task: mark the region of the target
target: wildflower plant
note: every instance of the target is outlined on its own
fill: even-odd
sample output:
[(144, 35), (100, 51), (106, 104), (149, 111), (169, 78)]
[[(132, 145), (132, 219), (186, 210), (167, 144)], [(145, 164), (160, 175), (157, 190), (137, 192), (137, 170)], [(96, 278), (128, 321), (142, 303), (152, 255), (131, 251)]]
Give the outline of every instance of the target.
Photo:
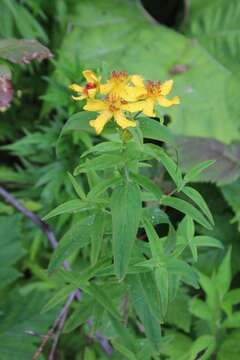
[[(61, 302), (76, 289), (81, 292), (81, 301), (66, 322), (66, 333), (85, 323), (100, 331), (108, 338), (117, 354), (121, 354), (127, 359), (150, 359), (165, 351), (172, 339), (164, 336), (169, 311), (174, 300), (179, 292), (193, 288), (198, 288), (198, 274), (194, 266), (198, 260), (198, 253), (205, 247), (221, 247), (221, 243), (214, 237), (196, 234), (195, 225), (211, 230), (214, 224), (213, 218), (205, 201), (199, 192), (189, 184), (213, 162), (206, 161), (195, 166), (183, 176), (178, 165), (168, 154), (162, 144), (171, 145), (174, 149), (174, 138), (170, 131), (156, 116), (159, 107), (168, 107), (180, 104), (179, 96), (167, 98), (173, 87), (173, 81), (147, 81), (137, 74), (130, 75), (126, 72), (113, 71), (105, 82), (101, 76), (89, 70), (84, 70), (83, 75), (86, 80), (85, 84), (71, 84), (70, 88), (73, 92), (73, 101), (84, 101), (83, 111), (71, 116), (63, 128), (61, 136), (73, 130), (82, 134), (96, 134), (93, 145), (85, 140), (87, 150), (81, 154), (79, 163), (69, 177), (77, 197), (60, 205), (45, 216), (44, 221), (60, 215), (62, 223), (68, 220), (71, 215), (73, 220), (52, 256), (49, 265), (49, 273), (58, 278), (56, 292), (46, 305), (44, 310), (49, 310)], [(164, 181), (159, 185), (150, 177), (150, 170), (157, 161), (161, 166), (164, 179), (170, 178), (172, 186), (167, 190)], [(179, 223), (177, 227), (172, 224), (171, 216), (177, 212)], [(70, 260), (70, 269), (66, 270), (61, 267), (66, 260)], [(201, 342), (200, 352), (213, 346), (209, 342), (203, 346)], [(80, 316), (83, 307), (86, 318)], [(89, 327), (86, 331), (92, 333)]]

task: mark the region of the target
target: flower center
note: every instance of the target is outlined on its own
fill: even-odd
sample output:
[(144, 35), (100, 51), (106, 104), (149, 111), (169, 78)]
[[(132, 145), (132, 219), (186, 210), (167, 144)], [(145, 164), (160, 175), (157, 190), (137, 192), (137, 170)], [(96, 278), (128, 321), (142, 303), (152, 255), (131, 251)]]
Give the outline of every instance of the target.
[(127, 102), (114, 94), (111, 94), (107, 96), (105, 100), (108, 106), (110, 112), (115, 112), (120, 110), (122, 105), (127, 103)]
[(123, 71), (113, 71), (111, 75), (111, 78), (109, 78), (115, 82), (121, 83), (124, 82), (124, 83), (128, 80), (129, 76), (127, 72)]
[(98, 86), (94, 83), (89, 83), (91, 82), (87, 83), (86, 82), (85, 88), (84, 86), (83, 93), (86, 95), (88, 95), (88, 91), (92, 89), (94, 89)]
[(161, 95), (161, 83), (158, 81), (149, 81), (146, 83), (146, 87), (147, 91), (149, 97), (151, 97), (155, 98)]

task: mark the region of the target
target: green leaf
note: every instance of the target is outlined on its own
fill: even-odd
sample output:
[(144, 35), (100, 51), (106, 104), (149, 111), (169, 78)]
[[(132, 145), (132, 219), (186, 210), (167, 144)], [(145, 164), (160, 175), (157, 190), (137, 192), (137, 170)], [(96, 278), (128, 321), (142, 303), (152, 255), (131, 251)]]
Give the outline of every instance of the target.
[(192, 286), (197, 289), (198, 287), (199, 289), (198, 280), (198, 276), (195, 270), (190, 266), (189, 266), (187, 262), (177, 259), (170, 259), (167, 264), (167, 268), (169, 272), (178, 275), (181, 279), (184, 282)]
[(43, 313), (48, 311), (54, 308), (58, 305), (63, 303), (67, 298), (75, 289), (76, 288), (72, 285), (67, 285), (65, 286), (56, 292), (44, 306), (42, 310)]
[(64, 328), (64, 333), (69, 333), (71, 332), (82, 325), (87, 322), (87, 320), (91, 318), (92, 312), (92, 304), (88, 302), (83, 302), (83, 299), (80, 304), (77, 305), (77, 307), (68, 318), (66, 321)]
[(157, 267), (154, 272), (155, 274), (155, 279), (159, 292), (160, 296), (161, 306), (163, 316), (164, 318), (166, 314), (168, 309), (169, 297), (169, 276), (167, 268), (163, 267), (165, 266), (159, 266), (161, 267)]
[(45, 291), (37, 291), (36, 289), (27, 295), (20, 294), (16, 289), (12, 289), (10, 292), (6, 292), (4, 296), (1, 299), (1, 310), (0, 333), (0, 360), (10, 360), (31, 359), (36, 349), (36, 337), (30, 335), (31, 333), (46, 334), (54, 322), (57, 316), (57, 312), (55, 310), (42, 314), (41, 312), (43, 305), (47, 302), (49, 297)]
[(75, 200), (70, 200), (60, 205), (53, 210), (49, 213), (43, 217), (43, 220), (47, 220), (51, 218), (62, 214), (68, 213), (72, 214), (71, 213), (81, 212), (89, 210), (93, 208), (93, 205), (85, 201), (84, 201), (77, 199), (73, 199)]
[(76, 252), (81, 248), (87, 245), (90, 241), (91, 233), (91, 229), (92, 229), (91, 225), (87, 225), (81, 221), (71, 226), (69, 230), (65, 234), (60, 241), (58, 245), (51, 258), (50, 265), (49, 263), (48, 271), (51, 272), (61, 265), (65, 259), (71, 255)]
[(146, 153), (152, 156), (162, 163), (162, 164), (165, 168), (172, 179), (175, 183), (178, 189), (179, 189), (183, 186), (182, 177), (180, 170), (178, 166), (166, 153), (162, 148), (153, 144), (145, 144), (144, 147)]
[[(186, 30), (190, 36), (198, 39), (199, 41), (215, 59), (218, 62), (225, 68), (233, 72), (238, 71), (237, 61), (240, 53), (239, 49), (238, 36), (240, 36), (239, 16), (240, 12), (240, 6), (238, 0), (232, 0), (230, 4), (225, 0), (214, 0), (210, 2), (204, 2), (192, 1), (190, 8), (190, 15), (188, 18)], [(211, 21), (214, 17), (215, 21)]]
[(152, 272), (146, 272), (139, 275), (140, 280), (142, 289), (142, 295), (144, 298), (146, 303), (148, 303), (150, 310), (151, 311), (153, 316), (160, 322), (162, 322), (163, 318), (161, 306), (160, 296), (155, 280), (154, 273)]
[(105, 217), (103, 212), (101, 211), (97, 211), (95, 215), (95, 216), (92, 227), (91, 240), (91, 250), (90, 257), (92, 266), (93, 265), (95, 265), (98, 259), (102, 244), (104, 232), (105, 224)]
[(212, 237), (203, 235), (199, 235), (201, 236), (195, 236), (194, 239), (194, 244), (198, 247), (210, 247), (223, 248), (223, 244), (218, 240)]
[(21, 273), (12, 267), (24, 256), (25, 252), (23, 246), (21, 242), (21, 228), (20, 217), (17, 215), (10, 216), (0, 216), (0, 245), (1, 249), (0, 254), (0, 260), (1, 264), (0, 271), (0, 290), (17, 280), (21, 275)]
[(230, 247), (226, 254), (218, 269), (216, 276), (216, 284), (219, 294), (221, 298), (222, 299), (228, 291), (230, 287), (231, 281), (231, 275), (232, 277), (231, 268), (231, 249)]
[(94, 200), (95, 199), (105, 192), (107, 189), (115, 186), (122, 182), (122, 178), (119, 176), (112, 176), (108, 179), (103, 179), (100, 181), (98, 181), (96, 185), (92, 187), (90, 191), (87, 196), (90, 201), (90, 199)]
[(77, 166), (74, 171), (74, 175), (77, 175), (81, 173), (87, 172), (91, 170), (102, 170), (110, 168), (115, 167), (123, 163), (124, 161), (123, 157), (120, 155), (108, 154), (104, 154), (90, 160), (88, 160), (84, 163)]
[(212, 226), (202, 214), (202, 213), (189, 203), (181, 199), (180, 199), (173, 197), (166, 197), (168, 196), (161, 198), (161, 204), (164, 205), (169, 206), (191, 217), (197, 222), (206, 228), (210, 230), (212, 229)]
[(112, 343), (114, 347), (117, 351), (123, 355), (124, 355), (125, 358), (129, 360), (137, 360), (137, 359), (132, 351), (131, 351), (126, 347), (122, 344), (115, 340), (113, 340)]
[(78, 181), (69, 173), (68, 174), (68, 175), (72, 184), (74, 188), (74, 189), (79, 197), (80, 199), (85, 200), (86, 198), (86, 196), (82, 187)]
[[(213, 52), (209, 53), (204, 46), (194, 41), (188, 36), (161, 25), (157, 25), (143, 12), (137, 1), (103, 0), (77, 2), (72, 9), (73, 16), (72, 21), (75, 25), (73, 31), (66, 33), (60, 53), (60, 65), (69, 58), (69, 54), (73, 54), (71, 64), (76, 65), (80, 60), (85, 68), (98, 67), (102, 62), (106, 62), (110, 69), (119, 70), (125, 69), (132, 74), (142, 74), (146, 79), (159, 80), (168, 79), (176, 65), (181, 64), (186, 65), (186, 70), (178, 74), (175, 78), (175, 94), (181, 95), (181, 105), (170, 108), (163, 108), (163, 114), (169, 114), (173, 120), (170, 124), (175, 133), (196, 136), (208, 136), (227, 142), (236, 139), (239, 133), (239, 112), (240, 106), (238, 101), (239, 83), (236, 72), (232, 73), (218, 61), (218, 57), (213, 57)], [(225, 21), (228, 25), (227, 29), (232, 29), (232, 11), (234, 15), (234, 28), (238, 29), (238, 14), (236, 10), (240, 7), (235, 4), (239, 0), (235, 0), (231, 7), (224, 1), (224, 8), (219, 11), (218, 1), (214, 2), (216, 7), (207, 21), (200, 19), (199, 24), (205, 28), (214, 28), (215, 24), (212, 20), (217, 12), (221, 11), (221, 15), (216, 21), (221, 31), (217, 39), (221, 46), (221, 39), (225, 34), (223, 30)], [(222, 48), (221, 57), (233, 55), (235, 67), (238, 68), (238, 50), (236, 31), (230, 31), (233, 41)], [(212, 41), (212, 32), (208, 31), (209, 46), (216, 45), (216, 41)], [(116, 26), (116, 22), (124, 24), (124, 30)], [(75, 50), (80, 38), (82, 47)], [(224, 14), (228, 14), (227, 21)], [(91, 17), (91, 26), (88, 25)]]
[(69, 118), (62, 129), (60, 136), (60, 137), (70, 131), (87, 131), (93, 133), (95, 133), (94, 132), (93, 128), (90, 127), (89, 122), (90, 120), (94, 119), (97, 115), (97, 113), (94, 117), (94, 115), (95, 114), (83, 111), (82, 112), (76, 113)]
[(165, 126), (163, 125), (157, 120), (140, 116), (138, 119), (139, 121), (140, 128), (142, 131), (144, 139), (145, 138), (157, 140), (162, 141), (169, 144), (174, 144), (174, 137), (170, 130)]
[(81, 157), (85, 157), (87, 155), (94, 153), (100, 153), (111, 152), (109, 153), (116, 152), (121, 152), (119, 151), (123, 148), (123, 144), (120, 142), (114, 142), (108, 141), (106, 142), (102, 142), (94, 146), (93, 146), (82, 154)]
[(120, 280), (125, 276), (130, 259), (133, 246), (136, 236), (140, 220), (142, 207), (141, 202), (141, 196), (139, 188), (137, 184), (128, 181), (126, 184), (116, 187), (112, 193), (111, 202), (112, 223), (113, 229), (113, 249), (115, 269), (116, 274)]
[(191, 353), (189, 359), (190, 360), (196, 360), (196, 358), (200, 360), (208, 360), (210, 355), (213, 353), (216, 345), (214, 336), (209, 335), (202, 335), (195, 341), (191, 347)]
[(206, 216), (211, 224), (214, 225), (214, 222), (213, 217), (206, 202), (202, 196), (197, 190), (193, 188), (188, 186), (184, 186), (182, 190), (182, 192), (190, 198), (202, 211)]
[(217, 360), (224, 360), (228, 359), (235, 360), (239, 360), (240, 346), (240, 333), (238, 328), (236, 331), (234, 331), (230, 332), (226, 337), (225, 335), (223, 342), (221, 343), (219, 351), (218, 350)]
[(155, 194), (156, 200), (158, 200), (159, 201), (163, 194), (163, 193), (160, 188), (160, 187), (155, 184), (150, 179), (145, 176), (135, 173), (131, 173), (130, 176), (142, 187), (153, 194), (154, 196)]
[(169, 302), (168, 307), (168, 311), (166, 315), (166, 323), (170, 324), (171, 326), (173, 325), (187, 333), (189, 333), (191, 326), (191, 319), (192, 317), (189, 311), (189, 303), (191, 298), (183, 290), (180, 290), (172, 301)]
[(212, 311), (205, 302), (197, 298), (193, 298), (190, 303), (190, 312), (194, 315), (200, 319), (205, 320), (210, 323), (212, 319), (213, 313), (212, 315)]
[(145, 296), (143, 287), (139, 277), (137, 276), (129, 276), (128, 281), (130, 285), (130, 292), (132, 300), (133, 306), (138, 316), (143, 324), (146, 334), (156, 351), (158, 351), (160, 346), (161, 338), (161, 329), (160, 325), (159, 320), (154, 317), (149, 306), (147, 301), (145, 300)]
[(86, 292), (93, 297), (94, 301), (96, 301), (110, 314), (116, 319), (119, 320), (121, 319), (120, 315), (114, 304), (108, 294), (107, 291), (105, 291), (103, 286), (97, 285), (93, 283), (92, 283), (87, 287), (85, 288), (85, 292)]
[(119, 344), (118, 338), (120, 341), (121, 339), (121, 344), (123, 344), (124, 348), (125, 348), (130, 351), (134, 354), (137, 352), (136, 339), (130, 331), (130, 329), (125, 326), (120, 322), (113, 317), (111, 315), (110, 318), (111, 324), (117, 336), (117, 340)]
[(162, 241), (159, 237), (150, 221), (145, 218), (144, 218), (142, 222), (145, 229), (150, 246), (151, 251), (153, 259), (155, 259), (157, 264), (157, 261), (161, 262), (164, 258), (164, 251)]
[(206, 169), (210, 166), (215, 163), (215, 160), (206, 160), (208, 161), (204, 161), (196, 165), (188, 171), (184, 177), (184, 182), (187, 183), (197, 179), (199, 175), (200, 174)]

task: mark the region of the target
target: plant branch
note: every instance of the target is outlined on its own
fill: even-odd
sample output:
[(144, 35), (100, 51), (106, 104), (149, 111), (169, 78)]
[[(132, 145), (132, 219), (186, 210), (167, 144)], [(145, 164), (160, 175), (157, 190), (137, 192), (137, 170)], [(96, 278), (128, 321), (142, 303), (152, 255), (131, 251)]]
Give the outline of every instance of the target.
[[(56, 328), (61, 330), (63, 326), (71, 304), (74, 299), (76, 290), (69, 295), (69, 296), (67, 301), (64, 306), (60, 312), (53, 325), (48, 332), (46, 336), (45, 335), (42, 342), (34, 354), (32, 358), (32, 360), (36, 360), (41, 354), (45, 346), (50, 339), (54, 336), (54, 332)], [(51, 348), (55, 351), (60, 333), (60, 331), (59, 332), (59, 333), (57, 337), (56, 336), (57, 341), (53, 343), (54, 349), (53, 347)], [(54, 359), (52, 358), (48, 357), (50, 358), (48, 359)], [(61, 329), (60, 329), (60, 325), (61, 325)]]

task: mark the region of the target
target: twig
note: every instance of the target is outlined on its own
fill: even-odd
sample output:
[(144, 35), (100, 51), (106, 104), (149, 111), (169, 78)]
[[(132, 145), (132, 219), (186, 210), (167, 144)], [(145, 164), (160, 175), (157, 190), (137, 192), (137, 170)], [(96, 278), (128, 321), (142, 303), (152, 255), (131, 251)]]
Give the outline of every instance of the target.
[(30, 211), (20, 204), (18, 200), (14, 197), (6, 190), (2, 187), (0, 185), (0, 194), (4, 199), (7, 203), (11, 204), (15, 209), (19, 211), (25, 216), (30, 219), (33, 223), (37, 225), (47, 237), (53, 249), (57, 247), (58, 243), (52, 231), (49, 227), (49, 225), (42, 221), (37, 215)]
[[(34, 354), (32, 358), (32, 360), (36, 360), (41, 354), (45, 346), (51, 337), (53, 337), (55, 329), (60, 327), (60, 323), (62, 327), (61, 328), (62, 329), (65, 320), (68, 313), (69, 308), (71, 304), (74, 299), (75, 295), (75, 291), (69, 295), (69, 296), (67, 301), (64, 306), (60, 312), (53, 325), (48, 332), (46, 336), (45, 335), (42, 342)], [(54, 350), (55, 352), (55, 347)]]
[(75, 294), (76, 291), (74, 291), (69, 297), (63, 309), (62, 315), (60, 319), (58, 324), (58, 328), (56, 334), (55, 334), (53, 343), (49, 356), (48, 360), (54, 360), (54, 355), (56, 350), (60, 335), (64, 325), (66, 319), (69, 311), (70, 306), (73, 300), (74, 300)]
[[(57, 330), (49, 357), (49, 360), (53, 359), (61, 332), (71, 304), (74, 298), (80, 302), (82, 295), (80, 289), (77, 289), (69, 295), (68, 299), (51, 328), (45, 336), (43, 336), (43, 340), (33, 357), (32, 360), (35, 360), (39, 357), (50, 338), (54, 336), (54, 332), (57, 327)], [(41, 220), (39, 216), (33, 213), (20, 204), (18, 200), (2, 187), (0, 185), (0, 196), (2, 196), (6, 202), (13, 206), (17, 210), (21, 212), (24, 216), (28, 218), (41, 229), (48, 239), (54, 251), (58, 245), (58, 241), (57, 241), (53, 232), (50, 228), (48, 224)], [(94, 336), (96, 340), (101, 346), (107, 355), (111, 356), (113, 351), (111, 346), (108, 341), (100, 332), (96, 331)], [(70, 270), (70, 266), (68, 261), (64, 261), (63, 265), (66, 270)], [(91, 320), (88, 321), (91, 322)]]
[[(58, 241), (57, 241), (53, 232), (50, 228), (48, 224), (41, 220), (41, 218), (37, 215), (27, 209), (22, 205), (20, 203), (17, 199), (6, 190), (2, 187), (0, 185), (0, 196), (2, 196), (6, 202), (13, 206), (15, 209), (22, 213), (25, 217), (29, 218), (32, 222), (38, 226), (46, 236), (48, 238), (49, 242), (54, 250), (55, 250), (58, 245)], [(64, 261), (63, 266), (66, 270), (70, 270), (70, 266), (68, 262), (69, 261)], [(79, 289), (76, 295), (78, 301), (79, 299), (80, 301), (81, 295), (80, 290)]]

